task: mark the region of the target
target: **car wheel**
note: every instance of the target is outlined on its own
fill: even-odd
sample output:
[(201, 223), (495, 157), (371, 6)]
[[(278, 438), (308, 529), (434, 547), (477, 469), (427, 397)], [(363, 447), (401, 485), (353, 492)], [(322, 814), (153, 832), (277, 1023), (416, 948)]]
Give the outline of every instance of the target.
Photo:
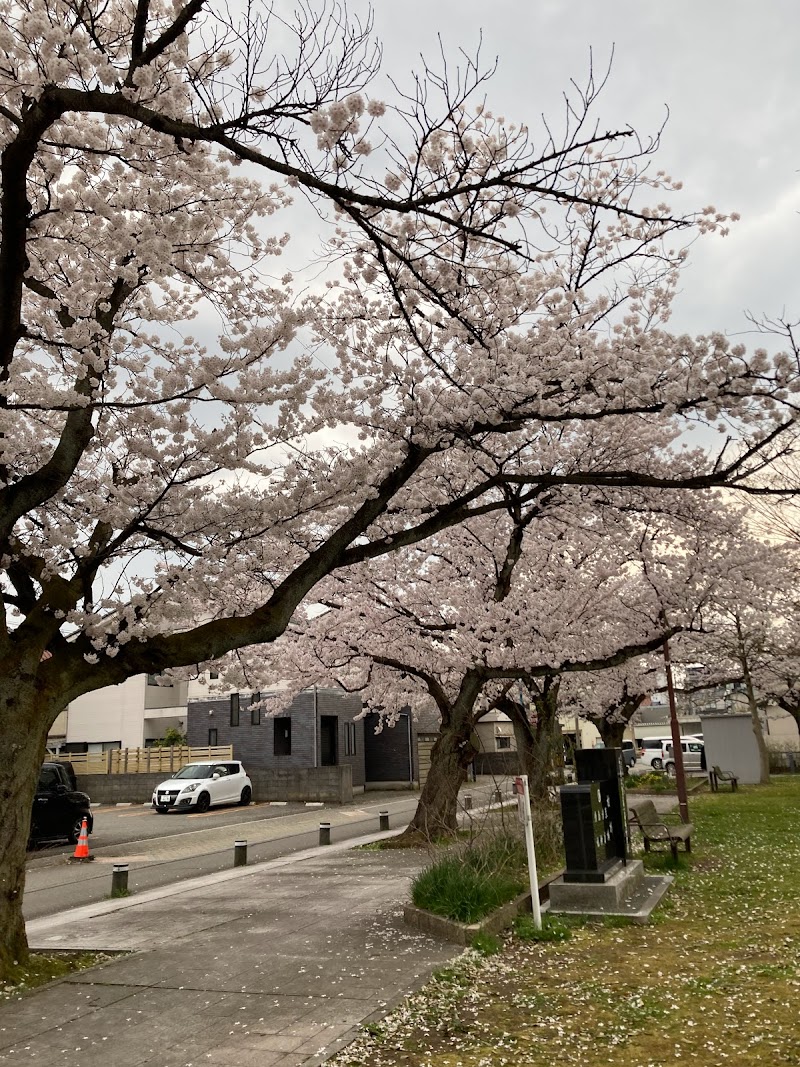
[(660, 758), (656, 758), (652, 760), (652, 765), (653, 769), (657, 770), (661, 770), (663, 767), (663, 763)]
[(242, 806), (247, 806), (251, 803), (252, 797), (252, 791), (249, 786), (245, 786), (242, 791), (239, 804)]
[[(78, 844), (79, 839), (82, 828), (83, 817), (79, 817), (73, 825), (68, 835), (68, 840), (70, 844)], [(87, 831), (89, 831), (89, 825), (87, 819)]]
[(196, 810), (200, 812), (206, 812), (210, 807), (210, 796), (207, 792), (203, 792), (197, 797)]
[(675, 776), (675, 764), (672, 762), (668, 762), (665, 766), (665, 770), (668, 776)]

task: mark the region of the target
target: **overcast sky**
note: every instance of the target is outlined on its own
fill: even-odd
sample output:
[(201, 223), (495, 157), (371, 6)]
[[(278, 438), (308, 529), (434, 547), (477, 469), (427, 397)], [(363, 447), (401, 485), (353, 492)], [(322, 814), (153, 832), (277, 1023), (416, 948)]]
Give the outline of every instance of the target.
[[(499, 68), (486, 94), (494, 114), (535, 127), (541, 112), (561, 117), (561, 94), (573, 76), (580, 84), (587, 75), (591, 48), (596, 70), (604, 69), (614, 49), (612, 74), (597, 109), (604, 127), (619, 128), (630, 124), (646, 135), (657, 130), (670, 109), (657, 164), (685, 184), (675, 202), (682, 212), (713, 204), (721, 211), (742, 214), (728, 238), (708, 237), (694, 245), (672, 322), (673, 329), (699, 333), (718, 329), (735, 335), (748, 328), (743, 311), (800, 318), (800, 61), (800, 7), (795, 0), (677, 0), (667, 3), (637, 0), (375, 0), (376, 30), (384, 45), (384, 72), (408, 84), (408, 70), (419, 67), (419, 53), (436, 60), (439, 34), (451, 59), (455, 60), (459, 46), (472, 53), (483, 35), (482, 55), (487, 64), (498, 58)], [(365, 12), (366, 2), (350, 0), (350, 12)], [(373, 95), (390, 94), (380, 82), (372, 88)]]

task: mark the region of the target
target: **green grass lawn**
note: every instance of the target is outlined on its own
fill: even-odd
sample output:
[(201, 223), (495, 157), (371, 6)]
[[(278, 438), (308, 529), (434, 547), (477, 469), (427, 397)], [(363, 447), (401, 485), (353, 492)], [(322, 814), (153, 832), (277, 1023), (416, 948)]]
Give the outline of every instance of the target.
[[(692, 855), (680, 858), (675, 884), (647, 927), (609, 919), (604, 924), (573, 921), (572, 937), (567, 941), (531, 942), (509, 935), (500, 954), (484, 958), (471, 950), (335, 1059), (334, 1064), (379, 1067), (489, 1067), (568, 1064), (652, 1067), (682, 1063), (698, 1065), (800, 1064), (800, 777), (784, 777), (767, 787), (749, 787), (692, 798), (690, 813), (695, 826)], [(646, 860), (650, 869), (669, 869), (668, 859), (659, 855)]]
[(65, 951), (49, 953), (32, 952), (26, 965), (18, 965), (6, 982), (0, 982), (0, 1002), (18, 999), (42, 985), (80, 970), (85, 969), (112, 958), (110, 953), (96, 952)]

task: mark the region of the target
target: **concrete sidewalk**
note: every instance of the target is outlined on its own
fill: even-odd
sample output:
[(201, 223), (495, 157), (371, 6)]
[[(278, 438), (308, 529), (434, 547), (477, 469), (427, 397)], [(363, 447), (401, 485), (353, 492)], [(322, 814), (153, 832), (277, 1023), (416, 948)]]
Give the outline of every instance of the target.
[(0, 1004), (0, 1064), (35, 1062), (67, 1067), (193, 1067), (206, 1063), (221, 1067), (312, 1067), (352, 1040), (361, 1025), (378, 1018), (461, 950), (404, 927), (401, 905), (408, 900), (410, 879), (429, 860), (425, 851), (366, 851), (353, 846), (391, 835), (378, 834), (320, 848), (311, 848), (249, 867), (224, 870), (115, 900), (106, 900), (28, 922), (30, 946), (40, 949), (97, 949), (128, 953), (99, 966), (52, 984), (17, 1001)]
[(426, 852), (359, 850), (351, 842), (303, 852), (255, 866), (230, 870), (132, 897), (90, 905), (28, 923), (31, 947), (126, 950), (131, 953), (0, 1007), (0, 1063), (42, 1062), (83, 1067), (188, 1067), (206, 1063), (229, 1067), (297, 1067), (316, 1064), (353, 1038), (360, 1025), (378, 1016), (459, 951), (404, 928), (400, 912), (412, 875), (428, 861)]

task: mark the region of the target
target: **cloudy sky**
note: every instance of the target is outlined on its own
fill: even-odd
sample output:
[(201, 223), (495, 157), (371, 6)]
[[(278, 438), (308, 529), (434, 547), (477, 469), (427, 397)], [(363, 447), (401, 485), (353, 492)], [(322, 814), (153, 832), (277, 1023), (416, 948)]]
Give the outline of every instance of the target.
[[(384, 73), (407, 85), (410, 69), (419, 67), (419, 53), (435, 61), (441, 39), (450, 61), (456, 61), (459, 47), (472, 54), (482, 37), (482, 57), (487, 64), (498, 58), (499, 68), (486, 94), (494, 113), (535, 128), (540, 114), (560, 116), (561, 94), (571, 80), (585, 81), (591, 49), (596, 71), (606, 68), (613, 49), (613, 68), (597, 112), (606, 128), (631, 125), (645, 135), (657, 130), (670, 110), (657, 165), (685, 183), (675, 205), (686, 212), (709, 205), (743, 216), (727, 238), (709, 237), (694, 245), (671, 326), (678, 331), (741, 333), (749, 328), (743, 312), (800, 318), (800, 66), (800, 8), (794, 0), (674, 0), (670, 3), (631, 0), (375, 0), (375, 28), (384, 45)], [(391, 91), (379, 82), (372, 93), (389, 99)], [(366, 2), (350, 0), (351, 13), (366, 11)]]

